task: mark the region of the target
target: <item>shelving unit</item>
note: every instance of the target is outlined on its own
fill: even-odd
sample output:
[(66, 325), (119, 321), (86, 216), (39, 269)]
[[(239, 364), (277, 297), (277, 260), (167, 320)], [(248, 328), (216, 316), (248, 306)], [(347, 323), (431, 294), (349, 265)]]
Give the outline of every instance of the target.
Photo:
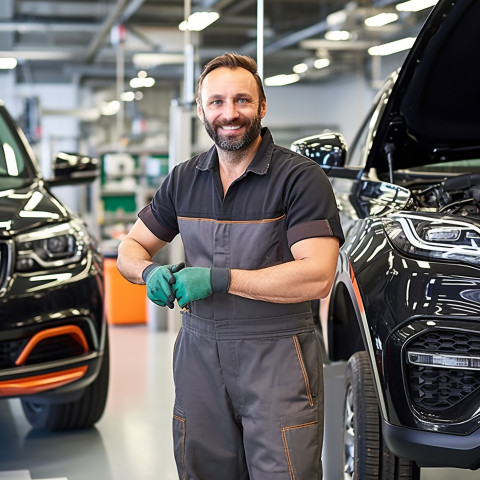
[(100, 199), (101, 203), (99, 223), (101, 227), (101, 239), (114, 244), (116, 240), (120, 241), (135, 221), (139, 210), (149, 202), (168, 172), (168, 156), (166, 152), (127, 152), (104, 152), (101, 156), (101, 184)]

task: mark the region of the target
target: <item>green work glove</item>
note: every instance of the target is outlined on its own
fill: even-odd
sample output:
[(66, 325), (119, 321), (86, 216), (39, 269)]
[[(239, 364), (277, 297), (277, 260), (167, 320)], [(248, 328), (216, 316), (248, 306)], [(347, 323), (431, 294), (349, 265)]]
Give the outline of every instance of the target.
[(190, 302), (203, 299), (208, 297), (214, 293), (227, 293), (230, 282), (230, 270), (226, 268), (187, 267), (173, 274), (175, 281), (173, 289), (179, 305), (182, 308)]
[(159, 265), (154, 263), (148, 266), (142, 273), (142, 277), (147, 287), (147, 295), (150, 300), (160, 306), (168, 306), (171, 310), (174, 305), (175, 295), (172, 288), (172, 285), (175, 281), (174, 273), (184, 268), (185, 264), (183, 262), (175, 265)]

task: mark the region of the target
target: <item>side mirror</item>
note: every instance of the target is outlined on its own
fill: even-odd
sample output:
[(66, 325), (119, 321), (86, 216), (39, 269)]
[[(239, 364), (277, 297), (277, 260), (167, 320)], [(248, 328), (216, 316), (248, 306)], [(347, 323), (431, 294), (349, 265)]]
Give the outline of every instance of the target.
[(53, 168), (54, 177), (47, 181), (49, 185), (53, 186), (68, 185), (86, 183), (90, 183), (97, 179), (99, 175), (99, 162), (97, 158), (83, 155), (60, 152), (56, 154), (54, 159)]
[(343, 136), (338, 133), (331, 133), (311, 136), (294, 141), (291, 146), (292, 150), (305, 156), (313, 160), (322, 167), (343, 167), (345, 164), (347, 149), (346, 143)]

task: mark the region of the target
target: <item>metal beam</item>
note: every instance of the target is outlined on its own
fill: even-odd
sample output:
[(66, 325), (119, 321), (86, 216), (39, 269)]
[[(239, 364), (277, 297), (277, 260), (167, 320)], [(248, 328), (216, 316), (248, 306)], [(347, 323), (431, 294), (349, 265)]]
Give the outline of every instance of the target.
[[(86, 54), (84, 58), (84, 63), (89, 63), (93, 61), (106, 37), (110, 34), (110, 31), (112, 27), (122, 16), (127, 9), (129, 5), (129, 0), (118, 0), (117, 4), (100, 28), (99, 32), (93, 39), (89, 46)], [(134, 3), (137, 1), (135, 0), (130, 3)]]

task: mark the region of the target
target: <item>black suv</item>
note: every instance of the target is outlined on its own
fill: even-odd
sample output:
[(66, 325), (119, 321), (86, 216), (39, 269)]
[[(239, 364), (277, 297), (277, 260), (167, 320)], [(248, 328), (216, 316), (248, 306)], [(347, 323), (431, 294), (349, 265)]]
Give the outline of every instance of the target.
[(341, 252), (331, 295), (321, 303), (319, 325), (330, 361), (347, 360), (344, 396), (344, 453), (345, 479), (419, 479), (421, 467), (453, 467), (476, 469), (480, 467), (480, 67), (477, 53), (480, 42), (480, 0), (440, 0), (430, 15), (400, 70), (390, 76), (377, 96), (371, 111), (348, 152), (341, 134), (328, 134), (297, 140), (293, 148), (318, 162), (328, 174), (336, 194), (346, 238)]
[(32, 151), (25, 137), (6, 110), (0, 102), (0, 397), (20, 397), (25, 415), (34, 428), (57, 430), (87, 427), (93, 425), (103, 414), (107, 396), (109, 373), (108, 338), (103, 305), (103, 267), (101, 254), (81, 219), (60, 202), (50, 191), (52, 186), (89, 182), (98, 177), (98, 162), (94, 158), (64, 153), (57, 154), (54, 165), (54, 178), (49, 181), (42, 179)]

